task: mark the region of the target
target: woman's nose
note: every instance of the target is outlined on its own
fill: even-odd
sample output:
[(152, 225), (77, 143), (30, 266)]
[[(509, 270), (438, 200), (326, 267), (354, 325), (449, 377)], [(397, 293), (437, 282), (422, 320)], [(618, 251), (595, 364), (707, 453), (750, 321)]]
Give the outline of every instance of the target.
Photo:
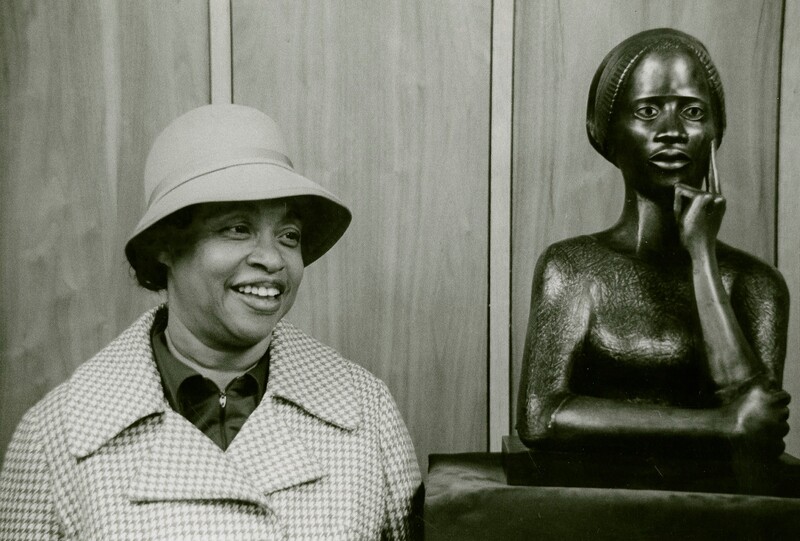
[(273, 273), (282, 270), (285, 265), (285, 261), (281, 252), (279, 242), (271, 235), (263, 235), (258, 238), (247, 257), (247, 264), (264, 267), (268, 272)]
[(670, 111), (663, 115), (658, 126), (658, 131), (655, 138), (656, 141), (665, 143), (676, 142), (684, 143), (688, 141), (688, 135), (679, 112), (680, 111)]

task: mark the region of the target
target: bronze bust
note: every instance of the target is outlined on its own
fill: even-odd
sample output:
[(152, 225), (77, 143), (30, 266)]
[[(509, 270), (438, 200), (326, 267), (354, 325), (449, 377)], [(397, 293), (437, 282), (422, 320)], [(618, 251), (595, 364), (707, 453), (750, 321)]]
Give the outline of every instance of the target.
[(705, 453), (741, 448), (765, 457), (780, 455), (787, 429), (789, 395), (781, 389), (788, 323), (788, 291), (780, 272), (766, 263), (716, 239), (726, 210), (714, 157), (726, 126), (724, 93), (718, 73), (706, 49), (696, 38), (675, 30), (662, 28), (638, 33), (616, 46), (601, 63), (591, 84), (587, 112), (587, 132), (592, 146), (623, 173), (625, 199), (620, 219), (607, 230), (558, 242), (547, 248), (536, 264), (519, 397), (517, 429), (521, 440), (529, 447), (550, 449), (643, 448), (671, 451), (689, 449)]

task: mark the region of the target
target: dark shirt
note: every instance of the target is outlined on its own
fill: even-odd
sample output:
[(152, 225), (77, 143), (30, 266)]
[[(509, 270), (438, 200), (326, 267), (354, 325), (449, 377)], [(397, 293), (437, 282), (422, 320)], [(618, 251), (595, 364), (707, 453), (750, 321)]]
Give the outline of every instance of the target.
[(166, 398), (173, 409), (191, 422), (222, 449), (227, 449), (249, 416), (259, 404), (265, 392), (269, 366), (269, 351), (247, 372), (231, 381), (224, 391), (220, 391), (216, 384), (203, 376), (176, 358), (169, 350), (166, 342), (165, 333), (167, 321), (167, 311), (162, 311), (156, 319), (151, 332), (151, 341), (156, 362), (161, 378)]

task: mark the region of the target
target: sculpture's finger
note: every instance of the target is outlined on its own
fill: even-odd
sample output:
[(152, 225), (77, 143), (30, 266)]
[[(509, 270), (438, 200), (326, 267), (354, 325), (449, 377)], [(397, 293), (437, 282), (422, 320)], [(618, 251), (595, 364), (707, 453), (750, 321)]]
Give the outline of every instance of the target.
[(714, 194), (722, 194), (721, 186), (718, 174), (715, 155), (715, 143), (713, 140), (711, 143), (711, 148), (709, 168), (709, 191)]
[(773, 392), (770, 398), (770, 403), (777, 406), (787, 406), (789, 403), (791, 398), (788, 392), (782, 390)]

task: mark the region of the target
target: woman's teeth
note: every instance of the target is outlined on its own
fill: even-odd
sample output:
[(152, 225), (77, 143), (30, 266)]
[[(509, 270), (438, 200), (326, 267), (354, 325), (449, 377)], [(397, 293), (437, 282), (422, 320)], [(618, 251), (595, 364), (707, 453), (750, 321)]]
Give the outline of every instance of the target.
[(239, 293), (250, 294), (255, 295), (261, 297), (276, 297), (281, 293), (278, 289), (274, 287), (256, 286), (246, 285), (238, 288)]

